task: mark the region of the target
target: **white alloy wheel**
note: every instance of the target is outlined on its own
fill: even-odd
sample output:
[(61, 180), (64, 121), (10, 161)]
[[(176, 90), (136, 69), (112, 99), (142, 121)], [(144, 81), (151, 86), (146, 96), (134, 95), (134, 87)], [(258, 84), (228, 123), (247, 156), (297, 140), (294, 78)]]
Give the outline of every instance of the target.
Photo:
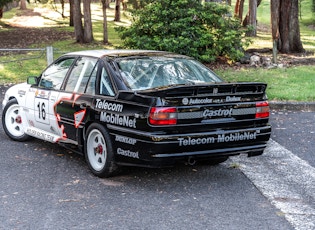
[(101, 124), (95, 123), (91, 125), (87, 130), (87, 134), (85, 144), (85, 157), (89, 167), (94, 174), (99, 177), (109, 177), (117, 168), (117, 167), (114, 161), (114, 156), (110, 137), (108, 133), (104, 127)]
[(28, 139), (30, 137), (26, 134), (25, 133), (24, 128), (22, 122), (23, 122), (21, 112), (21, 108), (18, 104), (16, 100), (17, 99), (13, 99), (8, 102), (5, 107), (3, 111), (2, 117), (2, 121), (5, 133), (12, 139), (18, 141), (24, 141)]
[(104, 137), (100, 131), (96, 129), (93, 129), (89, 134), (87, 140), (87, 156), (91, 166), (95, 171), (100, 171), (105, 167), (107, 156), (107, 150), (106, 143)]

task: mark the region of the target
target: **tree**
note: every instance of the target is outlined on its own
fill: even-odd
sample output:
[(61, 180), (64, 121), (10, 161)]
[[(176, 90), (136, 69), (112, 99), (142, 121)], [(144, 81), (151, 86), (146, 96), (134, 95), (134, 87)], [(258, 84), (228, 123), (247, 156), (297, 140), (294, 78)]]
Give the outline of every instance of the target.
[(300, 37), (299, 18), (299, 0), (289, 0), (291, 1), (283, 0), (271, 0), (272, 31), (273, 37), (277, 42), (277, 46), (278, 50), (282, 53), (300, 53), (305, 51), (302, 44)]
[(249, 4), (248, 21), (248, 25), (252, 26), (251, 27), (251, 28), (246, 34), (247, 36), (254, 37), (257, 35), (257, 0), (249, 0)]
[(83, 0), (84, 20), (84, 27), (82, 23), (81, 1), (82, 0), (74, 0), (73, 3), (73, 19), (76, 42), (81, 43), (89, 43), (93, 41), (94, 40), (93, 35), (92, 25), (91, 14), (90, 6), (91, 0)]
[(106, 11), (107, 7), (107, 2), (109, 1), (105, 0), (101, 0), (102, 5), (103, 17), (103, 42), (104, 44), (108, 44), (108, 36), (107, 21), (107, 15)]
[(3, 16), (3, 7), (8, 3), (12, 2), (14, 0), (0, 0), (0, 20)]
[(84, 19), (84, 41), (85, 43), (89, 43), (93, 41), (94, 40), (93, 35), (92, 25), (91, 14), (91, 7), (90, 9), (91, 0), (83, 0)]
[(20, 9), (22, 10), (26, 10), (27, 8), (26, 4), (26, 0), (20, 0)]
[(229, 8), (226, 4), (208, 3), (203, 4), (198, 0), (159, 0), (147, 5), (143, 9), (132, 12), (134, 21), (130, 27), (118, 27), (119, 35), (123, 41), (122, 46), (126, 48), (139, 49), (148, 49), (169, 51), (188, 55), (205, 62), (209, 62), (213, 61), (220, 56), (232, 61), (237, 60), (243, 56), (243, 36), (244, 30), (242, 30), (239, 21), (230, 16)]
[(84, 41), (84, 35), (82, 21), (81, 4), (81, 0), (74, 0), (73, 5), (73, 15), (74, 29), (76, 42), (83, 43)]
[(116, 0), (115, 3), (115, 14), (114, 21), (119, 22), (120, 20), (120, 0)]
[(69, 24), (70, 27), (74, 26), (74, 25), (73, 16), (74, 18), (73, 13), (74, 15), (73, 11), (74, 7), (73, 8), (74, 0), (69, 0), (70, 10), (69, 9), (70, 13), (70, 17)]
[(240, 19), (241, 22), (243, 19), (244, 3), (245, 0), (237, 0), (235, 5), (234, 16)]

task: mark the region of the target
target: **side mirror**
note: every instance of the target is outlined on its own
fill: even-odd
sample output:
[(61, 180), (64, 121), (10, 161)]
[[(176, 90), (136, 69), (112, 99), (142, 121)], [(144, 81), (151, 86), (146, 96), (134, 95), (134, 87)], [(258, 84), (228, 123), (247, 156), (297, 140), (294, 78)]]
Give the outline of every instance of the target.
[(27, 84), (34, 85), (38, 85), (38, 77), (34, 76), (29, 76), (27, 79)]

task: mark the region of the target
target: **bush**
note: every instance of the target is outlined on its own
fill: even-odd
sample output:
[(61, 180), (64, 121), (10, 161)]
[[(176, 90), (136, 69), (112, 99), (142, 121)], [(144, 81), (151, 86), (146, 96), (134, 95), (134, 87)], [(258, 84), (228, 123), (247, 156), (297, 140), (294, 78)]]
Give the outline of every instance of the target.
[(243, 56), (242, 47), (242, 38), (244, 33), (239, 22), (230, 16), (229, 7), (216, 3), (209, 3), (201, 4), (199, 0), (158, 0), (147, 5), (142, 9), (133, 11), (133, 24), (129, 27), (117, 27), (120, 38), (124, 41), (122, 45), (125, 48), (138, 49), (161, 50), (174, 52), (190, 56), (204, 62), (209, 62), (213, 61), (219, 56), (223, 56), (228, 59), (233, 61), (237, 60)]

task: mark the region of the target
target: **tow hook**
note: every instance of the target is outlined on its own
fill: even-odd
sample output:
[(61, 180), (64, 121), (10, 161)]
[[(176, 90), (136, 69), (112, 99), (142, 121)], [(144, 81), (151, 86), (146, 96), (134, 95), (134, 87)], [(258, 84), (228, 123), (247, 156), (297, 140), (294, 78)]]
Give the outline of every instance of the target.
[(195, 158), (190, 156), (191, 157), (189, 157), (187, 162), (189, 163), (187, 164), (192, 166), (196, 164), (196, 162)]

